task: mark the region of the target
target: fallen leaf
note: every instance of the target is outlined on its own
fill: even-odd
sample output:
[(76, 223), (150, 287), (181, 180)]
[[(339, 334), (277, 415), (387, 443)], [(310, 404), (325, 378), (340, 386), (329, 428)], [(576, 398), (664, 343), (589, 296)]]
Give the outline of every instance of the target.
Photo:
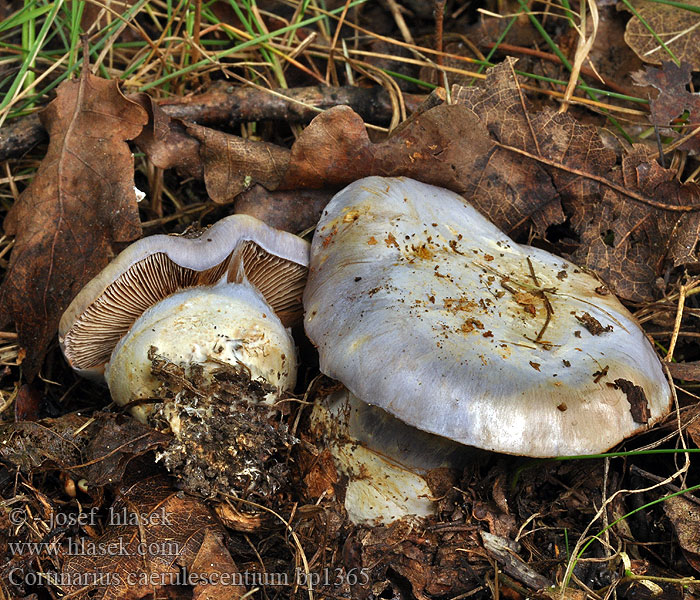
[(332, 457), (330, 451), (326, 448), (316, 456), (312, 456), (307, 453), (301, 453), (302, 468), (305, 473), (304, 478), (304, 482), (306, 485), (306, 492), (310, 498), (315, 500), (325, 495), (332, 496), (335, 490), (335, 486), (339, 481), (339, 475)]
[(193, 585), (193, 598), (207, 598), (212, 600), (240, 598), (245, 592), (241, 576), (223, 541), (224, 535), (223, 528), (203, 502), (174, 490), (166, 477), (154, 476), (124, 487), (109, 511), (104, 534), (97, 539), (83, 537), (70, 540), (78, 552), (69, 553), (64, 563), (61, 580), (68, 583), (62, 586), (63, 593), (74, 594), (76, 598), (88, 598), (137, 600), (169, 585)]
[(292, 146), (290, 157), (289, 168), (283, 175), (278, 185), (281, 189), (308, 188), (318, 188), (343, 185), (354, 179), (358, 179), (372, 173), (371, 166), (374, 158), (369, 137), (361, 117), (348, 107), (338, 106), (321, 113), (305, 128)]
[(0, 425), (0, 435), (6, 442), (0, 446), (0, 460), (20, 468), (26, 475), (38, 470), (60, 469), (87, 480), (90, 487), (119, 483), (131, 460), (148, 452), (167, 445), (171, 438), (152, 429), (130, 418), (111, 413), (95, 412), (90, 419), (71, 413), (52, 419), (43, 419), (35, 422), (27, 421)]
[(171, 436), (158, 432), (127, 416), (110, 413), (100, 412), (92, 414), (92, 424), (87, 433), (88, 442), (81, 455), (82, 465), (77, 471), (92, 486), (101, 486), (114, 485), (122, 480), (123, 476), (132, 460), (148, 452), (166, 447), (172, 440)]
[(697, 264), (699, 259), (697, 247), (700, 234), (700, 187), (694, 183), (681, 184), (672, 171), (661, 167), (647, 148), (638, 145), (622, 157), (604, 144), (596, 128), (579, 123), (574, 117), (549, 110), (535, 111), (524, 96), (515, 75), (513, 58), (489, 70), (484, 87), (452, 88), (453, 105), (442, 104), (411, 116), (383, 141), (371, 142), (361, 118), (348, 107), (338, 106), (321, 113), (303, 130), (290, 150), (239, 138), (197, 126), (187, 129), (199, 139), (209, 194), (223, 202), (258, 182), (270, 190), (310, 188), (336, 188), (367, 175), (406, 176), (450, 189), (462, 195), (507, 234), (516, 235), (529, 226), (543, 239), (549, 227), (567, 221), (580, 239), (570, 247), (572, 261), (595, 271), (619, 296), (632, 301), (646, 301), (658, 294), (656, 283), (668, 262), (674, 266)]
[[(622, 168), (618, 169), (616, 153), (605, 146), (595, 128), (581, 124), (568, 114), (559, 114), (547, 109), (539, 112), (533, 111), (519, 90), (511, 59), (489, 70), (484, 88), (457, 89), (452, 96), (478, 112), (503, 153), (512, 153), (505, 160), (512, 168), (527, 173), (542, 169), (556, 191), (564, 213), (544, 212), (543, 225), (557, 223), (565, 215), (580, 238), (580, 244), (571, 257), (574, 262), (592, 269), (621, 296), (633, 302), (654, 298), (656, 278), (668, 258), (675, 266), (698, 262), (697, 245), (700, 232), (700, 211), (678, 207), (700, 207), (700, 187), (695, 184), (680, 184), (673, 172), (660, 166), (646, 148), (638, 146), (622, 158)], [(500, 200), (501, 211), (518, 213), (522, 211), (518, 198), (507, 195)], [(474, 199), (478, 207), (498, 225), (503, 227), (503, 217), (493, 210), (487, 210)]]
[(139, 104), (148, 113), (148, 124), (134, 140), (137, 146), (146, 153), (153, 164), (161, 169), (176, 168), (179, 173), (184, 176), (202, 179), (204, 174), (202, 162), (199, 153), (200, 144), (197, 140), (186, 132), (185, 127), (179, 120), (170, 118), (158, 104), (147, 94), (132, 94), (130, 98)]
[(288, 168), (289, 154), (288, 150), (267, 142), (248, 140), (193, 124), (186, 124), (186, 132), (200, 142), (200, 155), (204, 169), (204, 179), (210, 198), (218, 203), (226, 203), (232, 201), (236, 196), (257, 182), (270, 189), (275, 189), (279, 180)]
[(380, 584), (391, 576), (386, 572), (397, 573), (411, 585), (409, 590), (415, 598), (455, 596), (469, 592), (474, 586), (469, 580), (474, 574), (487, 569), (476, 525), (460, 523), (442, 532), (438, 527), (426, 528), (416, 535), (414, 525), (410, 519), (396, 521), (391, 526), (356, 530), (346, 540), (344, 551), (356, 555), (353, 566), (357, 572), (365, 574), (369, 579), (364, 591), (361, 580), (355, 588), (357, 592), (381, 589)]
[(13, 318), (18, 332), (20, 345), (27, 353), (23, 363), (25, 376), (30, 381), (39, 370), (48, 345), (53, 341), (61, 314), (85, 283), (104, 267), (113, 253), (112, 243), (131, 241), (140, 236), (141, 230), (134, 188), (134, 160), (126, 141), (137, 136), (147, 121), (146, 111), (120, 93), (116, 80), (109, 81), (93, 76), (86, 67), (80, 79), (65, 81), (58, 88), (57, 96), (41, 114), (41, 120), (51, 136), (47, 153), (31, 183), (10, 210), (4, 222), (5, 233), (16, 237), (7, 275), (0, 291), (0, 326)]
[(28, 474), (42, 467), (64, 469), (67, 465), (80, 463), (80, 439), (74, 439), (74, 433), (85, 425), (87, 419), (72, 412), (56, 419), (45, 419), (38, 421), (23, 421), (15, 423), (7, 423), (0, 425), (0, 437), (7, 442), (0, 446), (0, 461)]
[(700, 553), (698, 549), (700, 548), (700, 506), (680, 496), (674, 496), (666, 499), (663, 504), (664, 510), (666, 514), (671, 522), (678, 537), (678, 541), (688, 562), (696, 571), (700, 571)]
[[(689, 63), (693, 70), (700, 70), (700, 41), (698, 37), (699, 14), (670, 5), (644, 0), (630, 0), (630, 3), (637, 12), (640, 18), (633, 16), (628, 22), (624, 37), (625, 41), (644, 62), (658, 64), (671, 58), (668, 53), (649, 30), (651, 28), (680, 62)], [(688, 5), (700, 8), (700, 0), (686, 0)]]
[(315, 227), (321, 215), (322, 210), (334, 194), (334, 190), (325, 189), (315, 190), (285, 190), (269, 191), (257, 183), (251, 188), (237, 196), (233, 205), (233, 212), (237, 214), (247, 214), (257, 218), (273, 227), (294, 233), (298, 233)]
[[(692, 70), (689, 64), (685, 63), (678, 66), (669, 61), (663, 61), (661, 69), (650, 67), (632, 74), (637, 85), (644, 86), (652, 86), (658, 91), (655, 97), (650, 100), (650, 121), (659, 128), (662, 134), (671, 136), (676, 139), (691, 132), (700, 124), (700, 96), (689, 92), (687, 87), (691, 82)], [(700, 152), (700, 136), (695, 135), (678, 148), (696, 152)], [(680, 118), (685, 126), (682, 132), (676, 131), (677, 126), (681, 123)]]

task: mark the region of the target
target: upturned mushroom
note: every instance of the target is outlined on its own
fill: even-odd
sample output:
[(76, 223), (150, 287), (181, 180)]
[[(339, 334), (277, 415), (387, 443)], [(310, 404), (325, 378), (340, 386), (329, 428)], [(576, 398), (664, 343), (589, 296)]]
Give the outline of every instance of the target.
[[(425, 435), (432, 434), (448, 445), (465, 445), (502, 453), (535, 457), (600, 453), (653, 424), (670, 411), (671, 391), (656, 353), (633, 317), (601, 281), (568, 261), (540, 249), (515, 243), (455, 193), (405, 178), (370, 177), (351, 184), (331, 199), (318, 225), (312, 244), (309, 279), (304, 296), (306, 333), (319, 350), (321, 372), (343, 383), (349, 393), (317, 404), (313, 422), (325, 434), (340, 469), (358, 489), (346, 496), (346, 509), (360, 521), (389, 521), (408, 513), (422, 512), (406, 506), (406, 492), (396, 497), (381, 487), (387, 476), (376, 474), (375, 463), (383, 461), (420, 477), (434, 465), (452, 461), (445, 450), (436, 451)], [(422, 447), (409, 458), (390, 449), (398, 440)], [(371, 405), (374, 416), (364, 420), (352, 415), (364, 411), (354, 398)], [(348, 499), (378, 495), (370, 506), (348, 505)], [(366, 427), (368, 421), (383, 422), (381, 436)], [(397, 428), (391, 444), (384, 443), (387, 428)], [(423, 490), (423, 511), (428, 511), (430, 499)], [(340, 413), (348, 417), (331, 427)]]
[[(129, 246), (79, 293), (63, 315), (59, 328), (60, 346), (68, 362), (80, 375), (99, 380), (105, 379), (115, 402), (122, 405), (151, 397), (159, 382), (151, 375), (151, 350), (170, 361), (182, 365), (201, 364), (205, 373), (224, 364), (243, 365), (253, 379), (260, 379), (280, 390), (293, 388), (296, 378), (295, 344), (287, 328), (302, 319), (301, 297), (307, 274), (309, 244), (297, 236), (274, 229), (251, 217), (235, 214), (220, 221), (196, 237), (156, 235), (145, 238)], [(146, 408), (135, 406), (132, 412), (143, 421), (149, 413)]]

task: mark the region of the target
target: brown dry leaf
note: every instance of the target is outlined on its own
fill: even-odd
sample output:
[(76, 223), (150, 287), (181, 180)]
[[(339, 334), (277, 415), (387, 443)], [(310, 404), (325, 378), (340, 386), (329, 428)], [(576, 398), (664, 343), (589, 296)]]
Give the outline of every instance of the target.
[[(375, 144), (370, 142), (361, 118), (345, 106), (330, 109), (315, 119), (302, 133), (293, 146), (289, 170), (279, 187), (288, 188), (346, 184), (365, 175), (406, 176), (450, 189), (461, 194), (507, 232), (511, 232), (531, 219), (541, 234), (551, 222), (561, 222), (563, 218), (557, 195), (544, 171), (536, 166), (531, 171), (515, 168), (510, 158), (495, 148), (483, 119), (472, 110), (459, 105), (440, 105), (414, 117), (385, 141)], [(324, 152), (314, 152), (321, 147)]]
[[(656, 278), (664, 261), (669, 258), (675, 266), (698, 262), (697, 241), (700, 230), (700, 215), (698, 211), (680, 212), (659, 207), (700, 206), (700, 187), (695, 184), (680, 185), (672, 171), (662, 168), (645, 148), (637, 147), (622, 159), (622, 169), (618, 168), (615, 152), (605, 147), (596, 129), (579, 123), (573, 117), (548, 110), (534, 113), (519, 92), (512, 65), (514, 60), (510, 59), (490, 70), (485, 88), (458, 89), (453, 95), (477, 112), (501, 147), (500, 152), (508, 154), (506, 161), (526, 173), (542, 169), (559, 194), (564, 211), (576, 233), (580, 236), (580, 245), (573, 255), (573, 261), (592, 269), (622, 297), (635, 301), (647, 300), (654, 296)], [(518, 211), (518, 206), (511, 206), (511, 199), (501, 200), (505, 211)], [(488, 216), (498, 225), (503, 227), (498, 216), (486, 210)], [(560, 217), (553, 218), (550, 213), (544, 223), (557, 223)]]
[(305, 128), (292, 146), (288, 170), (280, 177), (279, 187), (283, 189), (305, 188), (318, 188), (344, 185), (352, 179), (358, 179), (372, 173), (371, 166), (374, 156), (364, 123), (359, 115), (347, 106), (339, 106), (330, 109), (315, 117), (306, 129)]
[[(671, 127), (674, 121), (682, 117), (687, 112), (684, 131), (686, 135), (700, 125), (700, 97), (687, 91), (687, 87), (691, 82), (692, 70), (689, 64), (683, 63), (680, 67), (671, 62), (663, 61), (661, 69), (650, 67), (632, 74), (636, 83), (641, 86), (653, 86), (658, 92), (650, 102), (651, 112), (651, 122), (661, 129), (662, 133), (678, 139), (682, 135)], [(696, 134), (679, 148), (700, 153), (700, 136)]]
[(148, 155), (151, 162), (157, 167), (164, 169), (176, 167), (179, 173), (188, 177), (203, 178), (203, 168), (199, 154), (199, 142), (185, 131), (185, 127), (179, 120), (171, 119), (151, 97), (144, 93), (130, 95), (130, 99), (138, 103), (148, 113), (148, 124), (134, 140), (137, 146)]
[(141, 230), (134, 188), (134, 160), (126, 141), (135, 138), (147, 121), (147, 114), (142, 108), (122, 95), (116, 81), (107, 81), (94, 76), (86, 68), (79, 80), (64, 81), (58, 89), (57, 96), (41, 114), (41, 119), (51, 138), (47, 153), (31, 183), (8, 213), (4, 223), (5, 232), (16, 237), (8, 272), (0, 291), (0, 325), (14, 319), (21, 347), (25, 349), (24, 374), (30, 380), (37, 374), (49, 343), (54, 339), (61, 314), (85, 283), (104, 267), (112, 254), (112, 243), (130, 241), (140, 236)]
[(680, 496), (675, 496), (665, 500), (663, 504), (665, 512), (672, 523), (678, 537), (679, 543), (688, 562), (696, 571), (700, 571), (700, 506)]
[(287, 170), (290, 151), (270, 143), (250, 140), (227, 134), (194, 124), (186, 124), (186, 132), (200, 142), (200, 156), (204, 169), (204, 180), (210, 197), (217, 203), (226, 203), (232, 201), (236, 196), (257, 182), (270, 189), (274, 189), (279, 180)]
[[(556, 192), (552, 187), (545, 172), (537, 167), (533, 173), (514, 168), (507, 155), (496, 153), (488, 132), (475, 114), (461, 106), (442, 105), (422, 113), (399, 128), (396, 133), (383, 142), (372, 143), (361, 118), (347, 106), (334, 107), (317, 116), (301, 134), (290, 151), (269, 144), (247, 140), (199, 126), (187, 125), (187, 131), (201, 142), (200, 154), (204, 167), (204, 176), (209, 194), (216, 202), (226, 202), (258, 182), (270, 190), (293, 190), (303, 188), (336, 188), (368, 175), (408, 176), (462, 193), (509, 233), (532, 218), (541, 235), (550, 223), (563, 221), (563, 216)], [(148, 153), (156, 151), (143, 144), (142, 149)], [(509, 203), (502, 202), (504, 196), (510, 199)]]
[(7, 423), (0, 425), (0, 438), (5, 441), (0, 447), (0, 461), (18, 468), (26, 474), (45, 466), (64, 469), (67, 465), (81, 462), (80, 455), (81, 439), (75, 439), (74, 432), (83, 427), (88, 419), (73, 412), (55, 419), (45, 419), (38, 421), (26, 421), (14, 423)]
[[(564, 219), (557, 194), (544, 170), (537, 165), (529, 171), (513, 167), (510, 157), (496, 149), (484, 123), (473, 111), (461, 106), (441, 105), (415, 115), (400, 127), (387, 139), (378, 143), (371, 143), (362, 118), (347, 106), (333, 107), (320, 114), (301, 134), (290, 151), (271, 144), (248, 140), (193, 124), (186, 124), (188, 134), (197, 139), (208, 193), (216, 202), (228, 202), (257, 182), (269, 190), (296, 190), (302, 188), (337, 188), (366, 175), (407, 176), (446, 187), (464, 195), (509, 233), (531, 220), (541, 235), (552, 222), (560, 222)], [(161, 111), (150, 106), (151, 122), (137, 143), (160, 167), (176, 166), (181, 169), (186, 156), (190, 156), (191, 145), (181, 139), (177, 125), (171, 125)], [(187, 148), (187, 152), (174, 151), (170, 146)]]
[(303, 456), (303, 462), (309, 465), (304, 464), (304, 482), (306, 485), (306, 492), (311, 498), (315, 500), (325, 495), (332, 496), (340, 478), (331, 454), (328, 449), (324, 449), (318, 456)]
[(63, 565), (62, 581), (67, 582), (62, 588), (62, 592), (75, 594), (75, 598), (99, 598), (105, 600), (136, 600), (170, 585), (193, 585), (193, 598), (216, 600), (240, 598), (246, 591), (240, 583), (240, 574), (223, 541), (224, 531), (212, 513), (203, 502), (173, 490), (167, 477), (155, 476), (125, 487), (110, 509), (111, 522), (99, 539), (80, 538), (71, 541), (86, 552), (69, 555)]
[(94, 422), (86, 432), (88, 442), (82, 453), (81, 459), (83, 466), (78, 471), (88, 482), (92, 486), (100, 486), (113, 485), (121, 481), (130, 462), (148, 452), (166, 447), (172, 440), (171, 436), (163, 434), (127, 416), (110, 413), (99, 412), (92, 415)]
[(284, 190), (270, 191), (257, 184), (248, 190), (240, 194), (235, 200), (233, 206), (233, 212), (237, 214), (248, 214), (261, 220), (273, 227), (294, 233), (298, 233), (315, 227), (319, 220), (323, 209), (336, 191), (327, 189), (315, 190)]
[[(606, 81), (615, 83), (629, 90), (632, 96), (633, 79), (630, 74), (641, 69), (643, 64), (635, 53), (624, 41), (624, 33), (628, 17), (625, 13), (621, 15), (613, 3), (598, 3), (599, 20), (598, 31), (588, 58), (597, 71)], [(587, 19), (587, 32), (592, 31), (592, 24)], [(578, 37), (578, 32), (572, 29), (572, 34)]]
[(15, 421), (36, 421), (43, 401), (43, 395), (38, 388), (29, 384), (23, 384), (20, 388), (15, 399)]
[(381, 589), (380, 583), (386, 579), (388, 570), (401, 575), (411, 586), (410, 590), (417, 599), (437, 596), (454, 597), (473, 590), (473, 578), (487, 562), (481, 558), (481, 544), (477, 526), (458, 524), (453, 528), (441, 532), (439, 527), (434, 528), (427, 527), (418, 534), (411, 519), (404, 519), (385, 527), (377, 527), (366, 530), (356, 529), (346, 542), (344, 552), (356, 559), (346, 566), (356, 568), (358, 573), (365, 573), (369, 579), (366, 591), (361, 589), (363, 582), (359, 582), (356, 590), (360, 597), (370, 592), (369, 584), (374, 589)]
[[(700, 15), (680, 8), (647, 0), (631, 0), (632, 5), (639, 15), (654, 31), (680, 62), (690, 64), (693, 70), (700, 70)], [(646, 26), (634, 15), (628, 22), (624, 38), (626, 42), (643, 61), (657, 65), (671, 58), (667, 52), (658, 42)], [(700, 0), (687, 0), (687, 4), (700, 8)]]
[(442, 104), (411, 117), (382, 142), (371, 142), (361, 118), (345, 105), (331, 108), (314, 119), (288, 150), (192, 126), (187, 131), (199, 138), (208, 192), (221, 202), (257, 182), (269, 189), (334, 188), (368, 175), (406, 176), (451, 189), (465, 197), (501, 229), (513, 235), (529, 224), (543, 238), (549, 226), (569, 220), (580, 241), (572, 260), (595, 271), (621, 296), (632, 301), (649, 300), (656, 292), (656, 281), (667, 261), (676, 266), (698, 262), (697, 246), (700, 224), (700, 194), (698, 184), (679, 184), (672, 171), (662, 168), (643, 147), (635, 148), (621, 159), (604, 144), (595, 127), (580, 124), (573, 116), (548, 110), (535, 112), (524, 96), (515, 75), (513, 58), (489, 70), (484, 87), (453, 88), (454, 105)]

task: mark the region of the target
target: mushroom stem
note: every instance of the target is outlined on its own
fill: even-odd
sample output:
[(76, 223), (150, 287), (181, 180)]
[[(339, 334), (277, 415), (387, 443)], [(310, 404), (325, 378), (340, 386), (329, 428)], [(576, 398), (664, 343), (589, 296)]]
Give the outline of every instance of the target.
[(429, 484), (429, 472), (438, 469), (461, 469), (473, 458), (472, 454), (479, 451), (441, 437), (418, 430), (405, 424), (379, 408), (363, 403), (345, 388), (317, 401), (311, 417), (313, 434), (325, 441), (338, 470), (347, 478), (344, 504), (352, 523), (370, 525), (387, 524), (409, 515), (424, 517), (435, 513), (435, 495)]

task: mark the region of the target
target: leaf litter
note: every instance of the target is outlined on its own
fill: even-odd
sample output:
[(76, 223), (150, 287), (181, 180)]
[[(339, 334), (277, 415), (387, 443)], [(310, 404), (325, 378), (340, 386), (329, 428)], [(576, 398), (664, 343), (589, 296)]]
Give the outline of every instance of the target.
[[(676, 265), (693, 269), (697, 262), (697, 186), (680, 183), (645, 146), (630, 147), (621, 155), (604, 144), (597, 130), (569, 115), (534, 109), (523, 93), (510, 61), (489, 71), (486, 82), (476, 88), (453, 88), (454, 104), (442, 104), (416, 113), (384, 139), (369, 134), (362, 119), (348, 107), (329, 108), (302, 131), (291, 148), (246, 139), (165, 116), (147, 95), (136, 96), (128, 107), (114, 84), (97, 103), (121, 108), (129, 121), (105, 132), (117, 137), (116, 165), (131, 157), (123, 140), (132, 138), (158, 168), (177, 168), (182, 176), (202, 178), (212, 199), (264, 215), (277, 214), (280, 224), (296, 231), (312, 226), (327, 197), (344, 184), (368, 174), (412, 176), (462, 193), (495, 223), (513, 235), (545, 238), (554, 227), (569, 227), (574, 236), (563, 245), (576, 262), (594, 270), (625, 298), (640, 302), (660, 295), (659, 277)], [(142, 524), (81, 529), (82, 539), (92, 542), (183, 541), (182, 551), (167, 556), (162, 552), (108, 563), (104, 557), (77, 556), (53, 563), (57, 574), (104, 572), (174, 575), (186, 567), (197, 573), (213, 562), (224, 572), (283, 571), (308, 560), (311, 571), (338, 568), (368, 574), (369, 583), (321, 588), (334, 596), (391, 597), (484, 596), (495, 589), (522, 598), (544, 583), (560, 581), (559, 566), (569, 549), (565, 531), (582, 532), (594, 516), (593, 507), (621, 488), (613, 476), (607, 490), (601, 490), (602, 466), (589, 463), (526, 466), (527, 477), (504, 484), (503, 470), (486, 462), (474, 464), (458, 477), (443, 479), (437, 516), (420, 525), (408, 520), (387, 528), (349, 527), (340, 504), (331, 498), (338, 486), (338, 474), (301, 429), (301, 444), (274, 433), (290, 460), (283, 475), (271, 488), (288, 490), (289, 500), (272, 499), (286, 519), (261, 518), (257, 508), (230, 494), (218, 469), (209, 474), (207, 493), (218, 499), (217, 512), (233, 531), (246, 531), (246, 541), (235, 535), (225, 541), (235, 552), (237, 566), (224, 546), (224, 533), (203, 502), (177, 492), (171, 480), (134, 472), (134, 464), (173, 443), (168, 435), (133, 424), (127, 417), (97, 416), (94, 421), (70, 414), (66, 420), (11, 424), (2, 437), (12, 442), (1, 451), (3, 496), (11, 496), (13, 473), (18, 473), (27, 492), (23, 505), (47, 518), (52, 501), (30, 483), (34, 473), (68, 473), (60, 481), (88, 482), (88, 492), (63, 492), (105, 510), (110, 506), (150, 517), (162, 507), (179, 515), (175, 531)], [(133, 193), (133, 161), (110, 180), (121, 192), (109, 203), (104, 195), (79, 218), (69, 215), (98, 241), (96, 259), (106, 260), (115, 244), (139, 235)], [(690, 564), (694, 565), (694, 515), (671, 504), (666, 511)], [(65, 304), (81, 285), (50, 281), (51, 294), (42, 300), (24, 282), (24, 301), (35, 314), (50, 301)], [(39, 367), (46, 347), (22, 336), (36, 321), (15, 315), (29, 375)], [(615, 570), (580, 562), (573, 571), (580, 582), (605, 591)], [(651, 111), (659, 123), (672, 125), (671, 112), (694, 98), (681, 95), (679, 86), (661, 88), (658, 98), (675, 100), (673, 107)], [(135, 598), (154, 591), (153, 585), (132, 589), (104, 586), (97, 591), (105, 598)], [(35, 246), (18, 235), (10, 269), (23, 267), (14, 257), (33, 249), (41, 260), (47, 255), (41, 238)], [(311, 190), (303, 219), (292, 221), (283, 213), (303, 208), (293, 192), (301, 187)], [(642, 539), (642, 525), (632, 518), (617, 540)], [(190, 467), (178, 486), (202, 493), (201, 480)], [(582, 592), (560, 589), (539, 592), (540, 597), (584, 597)], [(290, 398), (291, 409), (278, 422), (296, 425), (299, 408)], [(76, 176), (89, 169), (92, 155), (70, 164)], [(169, 402), (183, 401), (171, 380), (163, 389)], [(181, 464), (197, 453), (196, 444), (177, 449)], [(627, 581), (616, 590), (635, 597), (640, 585)], [(124, 218), (120, 229), (110, 221), (108, 205)], [(29, 223), (33, 208), (29, 203), (21, 214), (13, 220)], [(615, 561), (601, 548), (592, 553), (597, 560)], [(7, 291), (8, 274), (0, 300), (18, 302)], [(631, 510), (622, 499), (615, 506), (621, 516)], [(302, 552), (289, 541), (297, 533), (303, 540)], [(647, 574), (668, 575), (662, 568), (652, 565)], [(492, 578), (493, 565), (500, 565), (505, 573)], [(37, 533), (25, 528), (23, 534), (38, 541)], [(221, 458), (205, 451), (204, 461)], [(85, 589), (64, 587), (79, 596)], [(208, 593), (195, 587), (194, 598)], [(71, 264), (70, 277), (82, 267)], [(287, 593), (305, 595), (303, 587)], [(213, 392), (199, 387), (204, 398)]]
[(94, 77), (86, 67), (79, 80), (67, 80), (59, 86), (56, 99), (41, 113), (42, 122), (51, 136), (45, 159), (30, 184), (7, 214), (4, 223), (5, 233), (16, 237), (7, 273), (0, 289), (0, 329), (14, 320), (21, 347), (27, 352), (22, 367), (29, 381), (38, 373), (49, 344), (54, 341), (60, 317), (72, 299), (88, 281), (106, 265), (114, 254), (115, 244), (134, 240), (142, 234), (134, 185), (134, 160), (126, 140), (135, 138), (147, 122), (147, 114), (140, 106), (122, 95), (116, 82)]
[(372, 142), (361, 118), (348, 107), (334, 107), (315, 118), (288, 150), (268, 143), (256, 142), (200, 126), (187, 125), (187, 131), (200, 142), (199, 154), (209, 195), (217, 202), (228, 202), (256, 183), (272, 190), (308, 188), (337, 188), (367, 175), (407, 176), (457, 191), (502, 229), (514, 236), (529, 226), (542, 238), (549, 227), (568, 222), (579, 240), (570, 256), (573, 261), (596, 272), (621, 297), (638, 302), (651, 300), (658, 294), (657, 279), (667, 266), (697, 265), (700, 230), (700, 187), (694, 183), (680, 184), (671, 170), (662, 167), (644, 146), (634, 146), (622, 158), (604, 144), (596, 128), (579, 123), (574, 117), (547, 109), (535, 112), (523, 95), (513, 69), (514, 62), (505, 62), (489, 71), (484, 87), (454, 87), (454, 105), (441, 104), (410, 119), (381, 142)]

